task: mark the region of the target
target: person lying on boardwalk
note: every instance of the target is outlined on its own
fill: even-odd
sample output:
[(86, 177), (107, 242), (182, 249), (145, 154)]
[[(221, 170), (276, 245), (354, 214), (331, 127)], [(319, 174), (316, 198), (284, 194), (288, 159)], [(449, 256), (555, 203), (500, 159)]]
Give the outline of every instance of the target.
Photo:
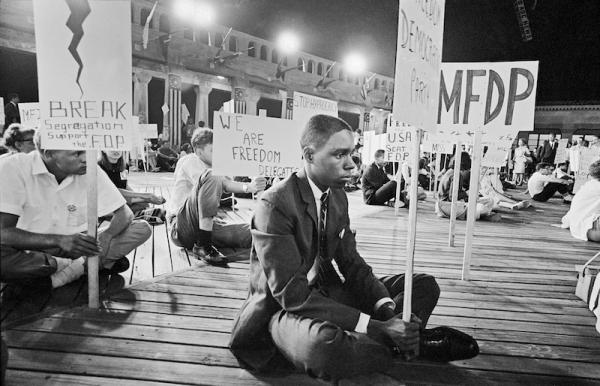
[[(395, 198), (397, 182), (389, 179), (385, 171), (385, 167), (388, 163), (385, 159), (385, 151), (379, 148), (374, 155), (375, 159), (373, 163), (367, 167), (362, 177), (361, 186), (362, 184), (363, 196), (364, 202), (368, 205), (386, 205), (387, 202)], [(403, 192), (401, 192), (400, 197), (402, 204), (401, 206), (407, 206), (408, 202), (408, 196)]]
[(136, 192), (128, 185), (129, 164), (124, 160), (122, 151), (101, 151), (100, 159), (98, 160), (98, 164), (107, 174), (110, 179), (125, 199), (128, 205), (134, 214), (135, 218), (143, 219), (153, 223), (164, 223), (165, 217), (165, 213), (163, 209), (150, 207), (150, 204), (159, 205), (163, 204), (167, 201), (162, 197), (149, 192)]
[(87, 202), (86, 155), (84, 151), (50, 150), (39, 149), (28, 154), (18, 153), (0, 162), (0, 199), (1, 278), (3, 282), (59, 287), (82, 276), (85, 270), (85, 260), (83, 256), (100, 255), (101, 273), (119, 273), (128, 269), (129, 263), (125, 256), (148, 239), (151, 234), (150, 226), (145, 221), (134, 221), (132, 212), (126, 204), (125, 200), (99, 166), (97, 173), (98, 203), (98, 217), (111, 215), (110, 226), (99, 232), (97, 240), (85, 234), (87, 227)]
[(540, 202), (546, 202), (558, 192), (562, 195), (564, 202), (569, 202), (573, 199), (569, 192), (572, 188), (572, 181), (570, 180), (552, 177), (553, 167), (551, 164), (541, 162), (536, 165), (536, 172), (528, 179), (528, 191), (533, 200)]
[(501, 207), (513, 210), (517, 210), (529, 207), (530, 203), (526, 200), (520, 201), (515, 200), (504, 192), (503, 186), (496, 169), (484, 167), (481, 172), (479, 192), (481, 196), (489, 198), (493, 201), (493, 209), (497, 209)]
[[(440, 181), (435, 204), (435, 212), (440, 217), (449, 218), (451, 213), (452, 189), (454, 178), (455, 156), (449, 162), (449, 167), (443, 175)], [(468, 202), (469, 195), (468, 193), (471, 164), (471, 160), (469, 154), (463, 151), (461, 157), (458, 193), (456, 218), (460, 220), (466, 220), (467, 216)], [(492, 211), (494, 204), (493, 199), (486, 197), (482, 197), (477, 199), (476, 214), (476, 219), (496, 221), (500, 219), (500, 215)]]
[(576, 239), (600, 242), (600, 161), (596, 161), (589, 166), (590, 178), (579, 190), (575, 195), (572, 201), (570, 209), (566, 215), (562, 218), (562, 228), (570, 228), (571, 235)]
[(194, 152), (181, 158), (177, 164), (174, 175), (175, 183), (173, 194), (168, 203), (168, 211), (167, 216), (171, 229), (171, 235), (175, 245), (188, 249), (197, 257), (210, 264), (225, 265), (228, 260), (214, 247), (249, 248), (252, 242), (249, 223), (229, 223), (218, 217), (220, 202), (223, 192), (236, 193), (255, 193), (265, 189), (266, 181), (262, 176), (249, 183), (235, 182), (226, 177), (212, 175), (213, 131), (206, 128), (200, 128), (195, 130), (192, 136), (192, 145)]
[[(332, 380), (385, 370), (393, 364), (394, 352), (410, 355), (419, 349), (429, 359), (447, 348), (447, 343), (432, 349), (427, 331), (420, 335), (437, 303), (440, 291), (435, 279), (431, 275), (415, 274), (413, 280), (413, 320), (407, 324), (400, 318), (405, 278), (402, 274), (377, 279), (357, 251), (354, 232), (350, 229), (347, 198), (343, 188), (355, 166), (351, 158), (353, 138), (350, 126), (340, 118), (318, 114), (309, 120), (300, 139), (305, 167), (262, 194), (251, 223), (253, 243), (251, 252), (249, 294), (235, 320), (230, 343), (231, 350), (244, 365), (256, 370), (268, 370), (286, 361), (314, 376)], [(458, 350), (463, 357), (476, 355), (471, 345), (468, 350)]]

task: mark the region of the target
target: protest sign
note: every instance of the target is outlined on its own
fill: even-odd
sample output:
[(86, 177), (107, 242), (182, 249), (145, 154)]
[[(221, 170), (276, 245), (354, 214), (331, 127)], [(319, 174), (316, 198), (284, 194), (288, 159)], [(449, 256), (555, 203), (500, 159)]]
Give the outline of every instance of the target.
[(423, 135), (423, 139), (421, 147), (422, 151), (425, 152), (443, 154), (453, 154), (453, 144), (452, 139), (457, 140), (441, 134), (440, 135), (439, 129), (436, 133), (432, 133), (425, 131)]
[(514, 140), (519, 130), (533, 130), (538, 65), (538, 61), (524, 61), (520, 62), (472, 63), (442, 63), (437, 120), (439, 128), (454, 136), (464, 135), (473, 136), (475, 129), (482, 127), (483, 141), (490, 142), (501, 140)]
[(0, 125), (4, 125), (5, 121), (4, 103), (4, 101), (3, 97), (0, 97)]
[(591, 164), (600, 159), (600, 147), (592, 147), (590, 148), (581, 148), (579, 151), (579, 165), (578, 169), (575, 173), (575, 182), (573, 188), (575, 194), (585, 183), (591, 179), (589, 170)]
[(142, 138), (147, 139), (154, 139), (158, 138), (158, 135), (157, 124), (138, 124), (139, 131), (141, 135)]
[(30, 103), (20, 103), (18, 104), (21, 121), (22, 125), (27, 128), (37, 129), (39, 125), (40, 118), (39, 113), (39, 102), (32, 102)]
[(327, 99), (294, 91), (293, 106), (293, 120), (298, 122), (299, 127), (303, 128), (311, 117), (318, 114), (323, 114), (338, 117), (338, 107), (337, 102)]
[(301, 128), (297, 121), (238, 114), (215, 112), (213, 123), (213, 171), (216, 175), (256, 176), (285, 178), (302, 167), (300, 143)]
[(500, 168), (506, 165), (511, 149), (513, 141), (511, 140), (499, 140), (495, 142), (490, 142), (484, 143), (484, 146), (487, 146), (487, 150), (483, 156), (482, 162), (482, 166), (485, 167)]
[(557, 164), (565, 162), (569, 157), (568, 156), (568, 148), (567, 150), (568, 139), (559, 139), (558, 142), (557, 151), (556, 149), (555, 163)]
[(43, 147), (49, 149), (66, 149), (83, 150), (87, 149), (126, 150), (131, 147), (131, 132), (132, 70), (130, 0), (104, 1), (95, 0), (71, 2), (36, 0), (34, 4), (36, 46), (40, 111), (40, 132)]
[(445, 0), (423, 1), (410, 1), (400, 0), (399, 5), (399, 16), (393, 111), (394, 119), (412, 126), (432, 132), (436, 132), (436, 125), (434, 112), (438, 102), (438, 90), (442, 52)]

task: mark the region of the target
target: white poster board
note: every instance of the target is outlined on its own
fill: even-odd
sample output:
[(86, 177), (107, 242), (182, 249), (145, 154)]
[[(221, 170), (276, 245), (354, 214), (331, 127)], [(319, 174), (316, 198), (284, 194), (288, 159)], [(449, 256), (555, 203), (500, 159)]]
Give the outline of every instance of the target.
[(241, 114), (223, 113), (215, 111), (213, 123), (213, 173), (217, 175), (256, 176), (285, 178), (302, 167), (302, 155), (299, 143), (302, 129), (296, 121), (276, 118), (262, 117)]
[(300, 126), (299, 127), (303, 128), (311, 117), (318, 114), (323, 114), (338, 117), (338, 106), (337, 102), (328, 99), (315, 96), (294, 91), (293, 106), (293, 120), (297, 122)]
[(443, 135), (439, 130), (435, 133), (431, 133), (426, 130), (423, 134), (423, 139), (421, 147), (422, 151), (425, 152), (443, 154), (453, 154), (453, 138)]
[(3, 97), (0, 97), (0, 126), (3, 126), (5, 122), (4, 100)]
[(31, 102), (29, 103), (19, 103), (18, 105), (21, 121), (21, 123), (24, 127), (29, 128), (37, 129), (39, 125), (40, 120), (39, 107), (39, 102)]
[(495, 142), (487, 142), (482, 145), (487, 146), (487, 150), (483, 156), (481, 166), (486, 167), (500, 168), (506, 165), (511, 149), (513, 141), (511, 140), (499, 140)]
[(568, 152), (567, 145), (569, 140), (565, 138), (563, 139), (558, 140), (558, 144), (556, 152), (555, 161), (556, 164), (562, 163), (566, 161), (569, 157), (568, 156)]
[(600, 159), (600, 147), (592, 147), (590, 148), (581, 148), (579, 152), (579, 165), (578, 169), (575, 173), (575, 181), (573, 190), (575, 194), (591, 177), (590, 176), (589, 169), (591, 164)]
[(158, 135), (157, 124), (138, 124), (139, 131), (141, 135), (142, 138), (147, 139), (154, 139), (158, 138)]
[(442, 52), (445, 0), (424, 2), (405, 0), (399, 0), (399, 16), (393, 111), (394, 119), (412, 126), (432, 132), (436, 132), (436, 124), (434, 112), (438, 103), (438, 93)]
[[(483, 142), (513, 141), (519, 130), (533, 130), (538, 67), (538, 61), (520, 61), (522, 62), (443, 63), (439, 88), (439, 102), (437, 116), (438, 127), (453, 136), (465, 136), (472, 137), (476, 128), (482, 127)], [(470, 139), (462, 142), (473, 142)]]
[(40, 111), (40, 132), (43, 147), (48, 149), (101, 150), (128, 150), (131, 145), (132, 82), (131, 23), (131, 4), (129, 0), (100, 1), (96, 0), (73, 2), (41, 0), (34, 0), (36, 46)]

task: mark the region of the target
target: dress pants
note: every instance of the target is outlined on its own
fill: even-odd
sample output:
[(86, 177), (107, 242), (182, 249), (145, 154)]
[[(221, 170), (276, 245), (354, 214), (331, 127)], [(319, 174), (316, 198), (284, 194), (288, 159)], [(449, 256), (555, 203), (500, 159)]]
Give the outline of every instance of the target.
[[(281, 310), (272, 316), (269, 325), (269, 330), (275, 344), (283, 356), (295, 366), (313, 376), (330, 380), (350, 377), (361, 374), (385, 371), (393, 362), (393, 353), (389, 348), (372, 339), (365, 334), (344, 330), (332, 323), (306, 317)], [(424, 274), (414, 274), (413, 280), (412, 313), (421, 319), (424, 328), (437, 302), (440, 292), (439, 287), (432, 276)], [(397, 304), (396, 313), (401, 313), (403, 305), (404, 274), (380, 278), (389, 292), (391, 297)], [(358, 299), (340, 286), (319, 289), (337, 301), (360, 309)], [(374, 310), (360, 310), (365, 313), (372, 314)]]
[(543, 202), (548, 201), (557, 191), (563, 194), (567, 194), (569, 191), (569, 185), (558, 183), (552, 182), (545, 185), (543, 191), (533, 196), (532, 199), (536, 201)]
[[(218, 217), (220, 203), (223, 190), (223, 176), (213, 176), (211, 170), (200, 177), (198, 182), (192, 190), (175, 218), (170, 219), (171, 227), (171, 236), (175, 245), (189, 249), (193, 249), (194, 244), (199, 238), (200, 229), (199, 222), (201, 218), (212, 217)], [(212, 242), (218, 248), (250, 248), (252, 241), (249, 223), (222, 223), (216, 220), (213, 225), (212, 236)]]
[[(395, 181), (389, 181), (383, 185), (374, 193), (366, 200), (366, 204), (371, 205), (385, 205), (388, 200), (395, 199), (397, 182)], [(400, 192), (400, 199), (406, 203), (406, 196), (404, 192)]]

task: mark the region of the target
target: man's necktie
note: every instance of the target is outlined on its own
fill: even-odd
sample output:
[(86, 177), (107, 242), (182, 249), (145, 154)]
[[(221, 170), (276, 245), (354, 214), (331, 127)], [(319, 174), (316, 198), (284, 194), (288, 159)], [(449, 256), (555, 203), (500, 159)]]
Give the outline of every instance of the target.
[(328, 193), (323, 193), (320, 199), (321, 203), (319, 217), (319, 257), (318, 255), (319, 263), (317, 280), (323, 284), (324, 278), (324, 268), (323, 264), (327, 257), (327, 245), (326, 226), (326, 222), (328, 207)]

